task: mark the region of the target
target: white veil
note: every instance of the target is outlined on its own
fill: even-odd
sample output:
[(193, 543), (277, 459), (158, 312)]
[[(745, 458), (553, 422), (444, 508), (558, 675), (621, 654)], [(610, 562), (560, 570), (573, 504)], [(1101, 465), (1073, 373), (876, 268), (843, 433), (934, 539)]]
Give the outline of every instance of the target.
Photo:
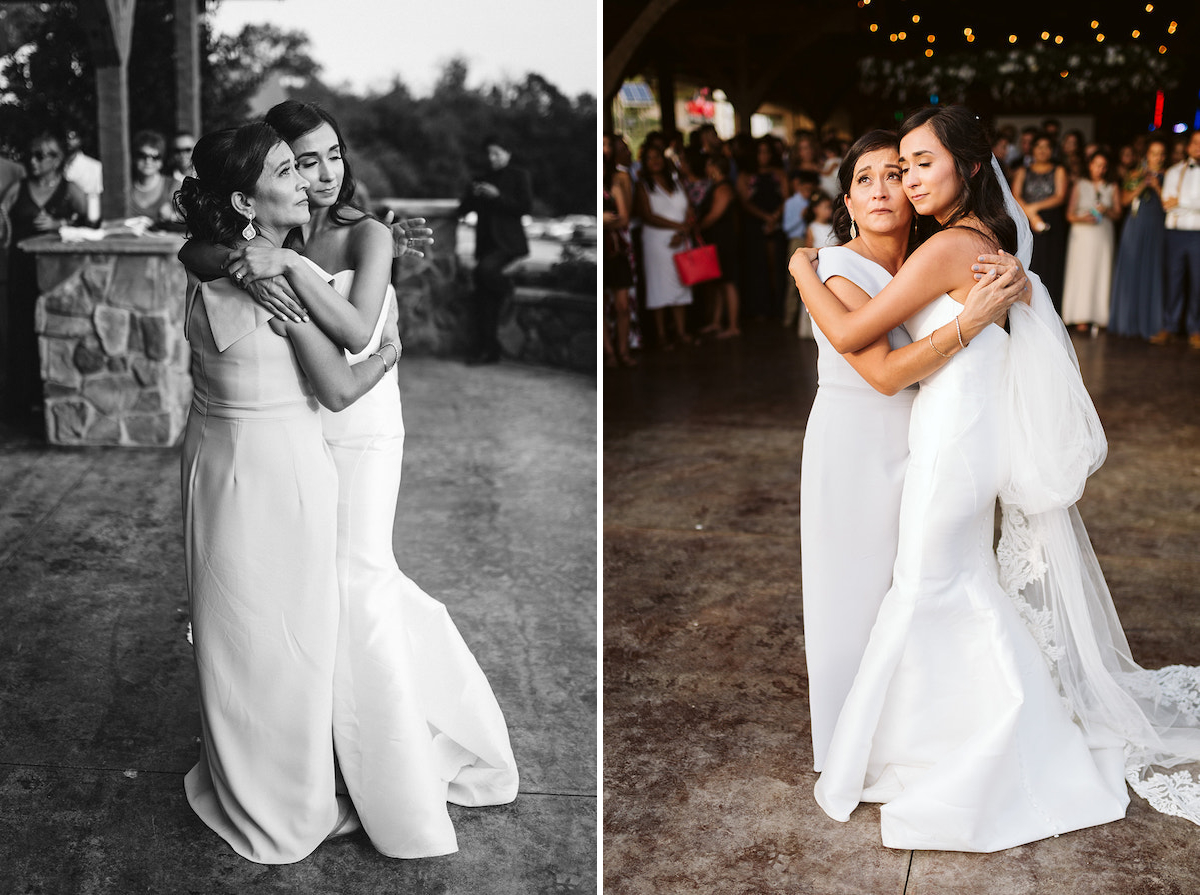
[[(1011, 335), (1007, 395), (1012, 474), (1001, 492), (1002, 526), (998, 551), (1002, 583), (1036, 638), (1062, 696), (1093, 748), (1119, 746), (1124, 749), (1126, 778), (1133, 789), (1159, 811), (1200, 823), (1200, 667), (1173, 666), (1148, 672), (1134, 662), (1104, 578), (1076, 505), (1087, 479), (1105, 460), (1107, 446), (1100, 420), (1083, 383), (1071, 341), (1038, 276), (1028, 273), (1033, 293), (1032, 305), (1016, 304), (1009, 314)], [(1018, 258), (1028, 268), (1033, 235), (994, 158), (992, 166), (1018, 230)]]

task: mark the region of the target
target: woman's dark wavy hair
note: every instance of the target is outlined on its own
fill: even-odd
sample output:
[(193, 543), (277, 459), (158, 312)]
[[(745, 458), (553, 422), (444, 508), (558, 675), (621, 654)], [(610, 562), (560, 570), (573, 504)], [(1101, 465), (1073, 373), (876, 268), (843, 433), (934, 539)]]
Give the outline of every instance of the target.
[(334, 203), (330, 208), (329, 217), (335, 225), (348, 225), (362, 220), (362, 215), (346, 216), (346, 209), (354, 207), (352, 203), (357, 187), (347, 155), (346, 141), (335, 118), (316, 103), (287, 100), (272, 107), (266, 114), (265, 119), (289, 144), (327, 123), (334, 131), (342, 156), (344, 174), (341, 187)]
[(238, 127), (220, 130), (204, 135), (195, 143), (192, 160), (197, 175), (186, 177), (174, 198), (174, 206), (185, 222), (190, 236), (216, 244), (233, 245), (245, 227), (247, 219), (233, 208), (230, 198), (234, 192), (241, 192), (253, 197), (269, 151), (284, 140), (265, 122), (255, 122)]
[(962, 185), (955, 207), (941, 225), (933, 224), (934, 231), (954, 226), (967, 215), (974, 214), (990, 233), (982, 234), (1009, 253), (1015, 253), (1017, 246), (1017, 228), (1006, 207), (1003, 190), (996, 179), (991, 162), (992, 157), (990, 136), (977, 117), (961, 105), (939, 105), (925, 108), (908, 116), (901, 125), (899, 132), (900, 139), (927, 123), (937, 138), (952, 156)]

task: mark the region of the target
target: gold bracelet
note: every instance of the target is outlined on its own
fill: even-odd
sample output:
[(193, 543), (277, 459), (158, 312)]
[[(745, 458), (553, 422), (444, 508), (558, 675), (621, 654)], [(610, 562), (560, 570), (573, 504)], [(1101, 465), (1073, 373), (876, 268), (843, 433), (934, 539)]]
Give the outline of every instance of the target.
[(961, 348), (967, 347), (967, 343), (964, 343), (962, 336), (960, 323), (959, 322), (959, 316), (955, 316), (954, 320), (956, 327), (957, 335), (959, 344)]
[(934, 343), (933, 338), (933, 331), (929, 335), (928, 340), (931, 347), (937, 354), (943, 358), (947, 359), (951, 356), (945, 354), (938, 349)]

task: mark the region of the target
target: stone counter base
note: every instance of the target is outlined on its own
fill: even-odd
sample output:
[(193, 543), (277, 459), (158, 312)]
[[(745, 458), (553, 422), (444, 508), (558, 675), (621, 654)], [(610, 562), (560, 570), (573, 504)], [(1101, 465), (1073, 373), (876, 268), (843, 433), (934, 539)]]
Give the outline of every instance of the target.
[(177, 442), (184, 428), (191, 395), (188, 346), (181, 333), (186, 279), (183, 269), (172, 256), (147, 254), (43, 255), (39, 256), (39, 281), (44, 289), (36, 308), (36, 329), (39, 335), (47, 440), (62, 445), (171, 446)]

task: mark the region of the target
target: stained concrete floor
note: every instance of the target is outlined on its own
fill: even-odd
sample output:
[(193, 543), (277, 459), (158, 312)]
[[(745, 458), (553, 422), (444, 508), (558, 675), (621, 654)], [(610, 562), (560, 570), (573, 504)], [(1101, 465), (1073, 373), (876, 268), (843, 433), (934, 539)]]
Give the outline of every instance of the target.
[(267, 868), (241, 859), (195, 817), (184, 798), (182, 778), (196, 758), (199, 720), (185, 612), (178, 451), (49, 448), (33, 430), (0, 426), (0, 894), (51, 895), (278, 893), (431, 893), (591, 893), (596, 891), (596, 386), (594, 377), (514, 365), (468, 368), (454, 362), (405, 357), (400, 368), (408, 437), (394, 542), (402, 570), (447, 607), (489, 678), (506, 716), (522, 779), (519, 797), (509, 806), (474, 810), (451, 806), (461, 851), (446, 857), (401, 862), (379, 856), (362, 833), (324, 845), (300, 864)]
[[(1157, 814), (1135, 795), (1126, 820), (990, 855), (895, 851), (881, 846), (877, 806), (861, 806), (844, 825), (827, 818), (814, 803), (801, 609), (798, 498), (801, 443), (815, 387), (815, 346), (777, 327), (759, 323), (738, 340), (644, 356), (640, 367), (605, 371), (603, 394), (604, 890), (615, 895), (662, 893), (908, 895), (1084, 895), (1200, 892), (1200, 826)], [(1080, 506), (1136, 657), (1145, 666), (1200, 663), (1200, 354), (1178, 345), (1162, 348), (1106, 336), (1075, 339), (1082, 369), (1107, 430), (1111, 448), (1105, 465), (1091, 480)]]

